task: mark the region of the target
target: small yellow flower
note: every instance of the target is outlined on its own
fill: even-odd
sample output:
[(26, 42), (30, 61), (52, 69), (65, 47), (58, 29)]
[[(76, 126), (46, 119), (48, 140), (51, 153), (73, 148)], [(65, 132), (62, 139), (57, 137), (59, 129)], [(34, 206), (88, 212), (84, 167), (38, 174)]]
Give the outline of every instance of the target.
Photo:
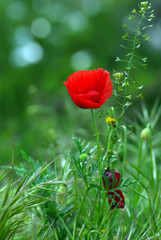
[(106, 123), (109, 124), (111, 124), (113, 127), (116, 122), (116, 119), (115, 118), (107, 117), (106, 119)]
[(106, 230), (102, 229), (101, 228), (100, 233), (104, 233), (105, 231)]

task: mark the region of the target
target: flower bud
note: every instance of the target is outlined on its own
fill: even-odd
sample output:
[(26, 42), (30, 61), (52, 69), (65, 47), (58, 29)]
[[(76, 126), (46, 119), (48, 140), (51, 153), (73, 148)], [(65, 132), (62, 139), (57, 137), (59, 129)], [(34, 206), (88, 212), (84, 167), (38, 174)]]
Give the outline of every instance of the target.
[(81, 154), (79, 157), (80, 161), (82, 161), (86, 160), (88, 155), (85, 153)]
[(112, 211), (114, 208), (124, 208), (125, 204), (125, 198), (122, 192), (123, 191), (117, 190), (113, 191), (115, 192), (108, 192), (109, 201), (109, 205), (110, 205)]
[(120, 73), (121, 72), (117, 72), (113, 74), (113, 76), (118, 83), (123, 76), (123, 73), (122, 72)]
[(121, 177), (120, 173), (115, 171), (114, 169), (112, 170), (111, 170), (108, 168), (107, 168), (103, 175), (103, 179), (102, 177), (104, 188), (110, 190), (112, 188), (116, 188), (119, 183)]
[(151, 132), (150, 134), (150, 129), (148, 128), (144, 128), (141, 132), (141, 134), (140, 135), (142, 140), (146, 140), (149, 139)]

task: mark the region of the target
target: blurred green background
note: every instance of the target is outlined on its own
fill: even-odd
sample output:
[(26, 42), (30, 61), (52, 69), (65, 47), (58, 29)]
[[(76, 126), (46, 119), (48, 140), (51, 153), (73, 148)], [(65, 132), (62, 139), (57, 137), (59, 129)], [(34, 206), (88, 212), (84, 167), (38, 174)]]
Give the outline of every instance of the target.
[[(101, 67), (108, 70), (112, 74), (113, 69), (121, 70), (121, 64), (115, 62), (116, 56), (123, 57), (125, 52), (120, 46), (124, 32), (123, 25), (128, 22), (128, 18), (131, 10), (137, 7), (139, 1), (133, 0), (46, 0), (6, 0), (0, 2), (0, 36), (1, 40), (0, 51), (0, 107), (1, 111), (0, 118), (0, 164), (8, 163), (10, 161), (13, 148), (15, 149), (16, 157), (19, 158), (19, 150), (22, 149), (32, 156), (42, 156), (52, 160), (62, 149), (69, 149), (71, 142), (71, 135), (76, 134), (84, 138), (88, 137), (89, 133), (92, 129), (90, 114), (88, 110), (79, 109), (73, 104), (63, 83), (74, 71), (89, 69), (93, 69)], [(148, 68), (145, 70), (141, 68), (132, 77), (144, 85), (143, 93), (146, 103), (150, 106), (155, 100), (156, 96), (161, 96), (161, 92), (160, 88), (161, 82), (161, 0), (152, 0), (152, 7), (155, 11), (155, 18), (153, 22), (153, 28), (146, 30), (151, 38), (151, 42), (145, 42), (138, 52), (139, 56), (144, 57), (148, 57)]]

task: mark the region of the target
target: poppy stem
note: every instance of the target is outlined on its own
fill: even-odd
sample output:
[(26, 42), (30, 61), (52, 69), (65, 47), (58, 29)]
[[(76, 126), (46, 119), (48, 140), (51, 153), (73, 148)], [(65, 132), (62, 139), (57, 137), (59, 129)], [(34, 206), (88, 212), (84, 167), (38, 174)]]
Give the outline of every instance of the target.
[(98, 166), (100, 173), (101, 177), (102, 179), (102, 175), (101, 175), (102, 171), (100, 170), (102, 170), (101, 166), (100, 157), (100, 150), (99, 141), (99, 137), (96, 121), (94, 115), (93, 109), (91, 109), (91, 113), (94, 126), (97, 140), (97, 154)]

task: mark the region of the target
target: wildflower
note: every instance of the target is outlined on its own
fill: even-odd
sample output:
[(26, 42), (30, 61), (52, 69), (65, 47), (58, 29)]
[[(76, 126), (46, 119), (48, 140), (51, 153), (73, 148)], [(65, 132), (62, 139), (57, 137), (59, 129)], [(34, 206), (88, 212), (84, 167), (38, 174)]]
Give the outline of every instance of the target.
[(111, 97), (113, 88), (112, 85), (109, 72), (101, 68), (97, 68), (99, 69), (91, 70), (83, 70), (76, 72), (69, 76), (67, 80), (67, 82), (63, 82), (67, 88), (68, 91), (70, 96), (75, 104), (79, 107), (87, 109), (93, 109), (100, 108), (106, 101), (108, 99)]
[[(122, 73), (118, 72), (115, 72), (113, 75), (113, 76), (117, 82), (119, 82), (121, 78), (122, 78), (124, 74), (121, 72)], [(126, 35), (127, 33), (122, 37), (128, 37)]]
[(123, 191), (117, 190), (113, 191), (115, 192), (108, 192), (109, 201), (109, 205), (110, 205), (112, 211), (114, 208), (124, 208), (125, 205), (124, 196), (122, 192)]
[(110, 190), (112, 188), (116, 188), (118, 186), (119, 182), (119, 181), (121, 177), (120, 173), (115, 171), (116, 170), (112, 170), (112, 172), (108, 167), (104, 173), (103, 178), (103, 182), (104, 188)]
[(116, 120), (115, 118), (107, 117), (106, 119), (106, 123), (110, 125), (115, 126)]
[(148, 1), (144, 1), (142, 2), (141, 3), (141, 8), (142, 6), (145, 10), (148, 4)]

